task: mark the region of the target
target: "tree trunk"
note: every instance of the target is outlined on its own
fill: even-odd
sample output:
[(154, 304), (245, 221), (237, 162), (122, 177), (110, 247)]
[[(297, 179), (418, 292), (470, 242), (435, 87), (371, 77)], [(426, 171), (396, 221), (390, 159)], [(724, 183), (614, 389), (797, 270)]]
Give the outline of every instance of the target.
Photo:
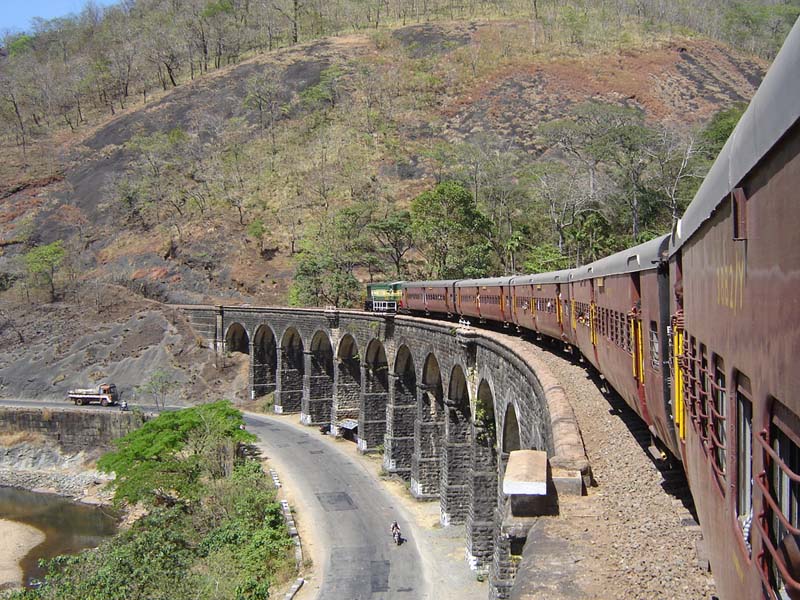
[(173, 87), (177, 87), (177, 85), (172, 67), (166, 62), (164, 62), (165, 67), (167, 71), (171, 83), (172, 83)]
[(9, 94), (9, 98), (11, 101), (14, 108), (15, 114), (20, 132), (20, 139), (22, 147), (23, 153), (23, 157), (26, 161), (27, 149), (27, 144), (26, 135), (23, 118), (22, 118), (18, 103), (13, 93)]
[(297, 44), (299, 39), (298, 30), (298, 24), (300, 4), (300, 0), (293, 0), (293, 8), (292, 31), (292, 40), (293, 44)]

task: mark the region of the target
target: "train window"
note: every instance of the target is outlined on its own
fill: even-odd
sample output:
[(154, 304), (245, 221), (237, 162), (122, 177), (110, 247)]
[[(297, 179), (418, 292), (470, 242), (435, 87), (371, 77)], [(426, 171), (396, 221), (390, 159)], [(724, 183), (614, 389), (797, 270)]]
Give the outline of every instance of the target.
[(706, 346), (701, 343), (699, 347), (699, 352), (700, 360), (698, 377), (699, 387), (698, 393), (699, 401), (698, 403), (700, 436), (703, 443), (703, 448), (707, 454), (709, 450), (709, 380), (708, 359)]
[(797, 416), (777, 401), (773, 401), (773, 419), (768, 438), (765, 430), (756, 438), (762, 447), (766, 470), (758, 475), (758, 485), (764, 497), (765, 518), (755, 519), (755, 526), (759, 528), (766, 551), (761, 556), (769, 562), (761, 565), (762, 576), (776, 593), (777, 598), (800, 598), (800, 521), (800, 450), (795, 435), (799, 429)]
[(688, 363), (684, 367), (687, 376), (684, 378), (690, 409), (692, 413), (694, 427), (699, 434), (700, 416), (697, 382), (698, 373), (697, 366), (697, 344), (695, 336), (688, 337), (688, 345), (685, 359)]
[(649, 345), (652, 368), (655, 370), (659, 370), (660, 366), (659, 343), (658, 334), (658, 327), (655, 321), (650, 321), (649, 340)]
[(624, 344), (624, 348), (627, 352), (631, 353), (635, 343), (632, 337), (634, 335), (634, 331), (631, 325), (632, 319), (626, 315), (623, 315), (622, 317), (624, 321), (624, 334), (623, 338)]
[(736, 499), (737, 515), (747, 550), (751, 554), (750, 533), (753, 515), (752, 508), (753, 475), (752, 470), (752, 403), (750, 399), (750, 380), (742, 374), (738, 374), (736, 378), (736, 436), (737, 494)]
[(713, 391), (712, 395), (713, 401), (710, 405), (709, 415), (710, 419), (709, 427), (710, 431), (710, 437), (713, 449), (712, 455), (716, 474), (719, 482), (722, 487), (726, 473), (726, 444), (727, 398), (726, 379), (723, 360), (718, 356), (714, 354), (714, 376), (711, 384)]
[(615, 311), (611, 311), (611, 334), (610, 338), (613, 343), (618, 344), (618, 329), (619, 325), (618, 320), (618, 313)]

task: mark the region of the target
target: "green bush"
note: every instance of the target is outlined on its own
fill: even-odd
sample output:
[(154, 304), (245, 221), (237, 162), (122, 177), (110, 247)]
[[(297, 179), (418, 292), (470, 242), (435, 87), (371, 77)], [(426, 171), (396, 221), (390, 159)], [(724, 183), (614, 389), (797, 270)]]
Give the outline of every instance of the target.
[[(74, 556), (61, 556), (46, 562), (46, 583), (39, 589), (12, 592), (5, 596), (8, 600), (179, 600), (266, 599), (275, 580), (294, 573), (292, 546), (271, 478), (267, 477), (256, 460), (237, 459), (228, 473), (220, 474), (203, 458), (221, 448), (220, 444), (250, 440), (254, 436), (240, 429), (241, 414), (224, 401), (158, 417), (119, 442), (117, 451), (101, 458), (102, 467), (118, 472), (117, 498), (125, 501), (144, 500), (152, 506), (149, 513), (130, 528), (96, 548)], [(171, 505), (153, 506), (167, 495), (176, 501)]]

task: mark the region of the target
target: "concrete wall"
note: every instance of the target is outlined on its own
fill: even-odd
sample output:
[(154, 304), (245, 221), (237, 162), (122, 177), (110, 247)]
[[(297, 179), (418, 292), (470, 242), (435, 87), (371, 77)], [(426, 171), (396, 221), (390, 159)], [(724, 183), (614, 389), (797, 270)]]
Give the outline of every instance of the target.
[(219, 352), (247, 350), (251, 358), (250, 397), (275, 389), (275, 412), (301, 412), (301, 422), (311, 425), (329, 424), (333, 433), (355, 437), (361, 452), (382, 452), (385, 469), (408, 480), (413, 494), (420, 499), (439, 499), (442, 525), (465, 524), (466, 557), (473, 569), (489, 574), (493, 598), (508, 598), (515, 571), (509, 536), (504, 534), (503, 521), (508, 503), (501, 486), (507, 452), (516, 449), (545, 450), (552, 466), (579, 472), (588, 478), (588, 464), (572, 409), (559, 385), (519, 338), (427, 319), (352, 311), (248, 307), (182, 306), (197, 333)]

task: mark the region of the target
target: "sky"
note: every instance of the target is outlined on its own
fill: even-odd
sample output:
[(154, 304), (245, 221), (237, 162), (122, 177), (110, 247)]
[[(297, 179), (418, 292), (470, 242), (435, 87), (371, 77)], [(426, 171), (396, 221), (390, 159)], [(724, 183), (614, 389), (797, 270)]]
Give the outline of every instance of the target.
[[(80, 13), (88, 0), (0, 0), (0, 33), (6, 30), (25, 31), (30, 28), (32, 17), (38, 17), (49, 19), (67, 15), (71, 13)], [(93, 0), (97, 4), (103, 6), (114, 4), (118, 0)]]

